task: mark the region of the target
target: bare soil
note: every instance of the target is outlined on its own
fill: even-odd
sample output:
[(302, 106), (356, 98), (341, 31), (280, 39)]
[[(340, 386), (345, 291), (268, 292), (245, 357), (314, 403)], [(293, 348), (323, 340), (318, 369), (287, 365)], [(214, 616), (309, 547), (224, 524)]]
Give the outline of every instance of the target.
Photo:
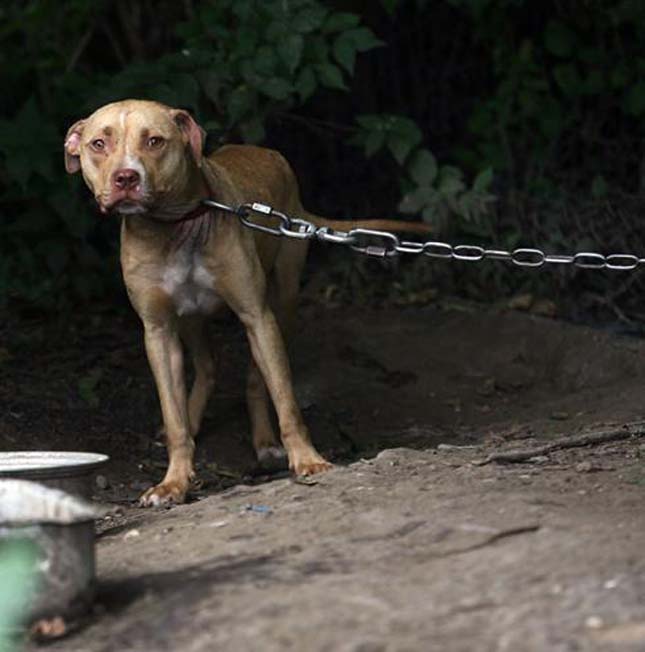
[(233, 321), (224, 321), (212, 329), (224, 346), (219, 385), (198, 444), (199, 487), (188, 505), (145, 511), (132, 503), (144, 488), (161, 477), (166, 452), (154, 434), (160, 414), (142, 348), (140, 327), (131, 314), (93, 313), (63, 325), (7, 321), (0, 356), (0, 446), (4, 449), (39, 448), (93, 450), (111, 454), (112, 462), (97, 486), (97, 499), (118, 505), (120, 510), (98, 525), (98, 597), (92, 614), (65, 638), (47, 645), (48, 650), (95, 652), (121, 651), (301, 650), (339, 652), (645, 650), (645, 444), (639, 438), (553, 453), (522, 464), (472, 464), (494, 451), (534, 445), (560, 436), (644, 419), (645, 345), (642, 341), (514, 312), (488, 311), (470, 306), (368, 309), (311, 305), (302, 311), (300, 332), (291, 347), (298, 397), (318, 448), (337, 463), (335, 469), (304, 485), (281, 473), (266, 476), (254, 463), (242, 393), (246, 350), (244, 338)]

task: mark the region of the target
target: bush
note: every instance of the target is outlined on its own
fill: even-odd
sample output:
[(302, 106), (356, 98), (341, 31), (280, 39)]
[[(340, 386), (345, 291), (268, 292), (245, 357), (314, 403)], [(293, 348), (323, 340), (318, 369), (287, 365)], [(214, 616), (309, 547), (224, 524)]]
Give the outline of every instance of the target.
[[(222, 0), (150, 3), (14, 0), (0, 9), (2, 19), (0, 73), (3, 84), (0, 127), (0, 304), (15, 301), (51, 308), (102, 297), (120, 284), (115, 255), (115, 224), (91, 217), (91, 204), (78, 179), (65, 177), (60, 161), (65, 127), (106, 102), (131, 96), (149, 98), (192, 109), (217, 142), (242, 141), (274, 145), (296, 164), (307, 204), (323, 213), (351, 217), (402, 213), (423, 217), (443, 235), (496, 246), (535, 245), (558, 253), (584, 245), (608, 253), (610, 247), (643, 255), (637, 206), (645, 185), (645, 81), (645, 44), (640, 37), (645, 27), (645, 4), (631, 1), (534, 3), (527, 0), (382, 0), (357, 13), (351, 0)], [(474, 273), (486, 285), (486, 297), (515, 290), (518, 284), (507, 272), (480, 268), (451, 283), (458, 288), (472, 287)], [(605, 281), (586, 278), (590, 296), (603, 290)], [(572, 218), (572, 209), (592, 218), (586, 222)], [(414, 271), (419, 283), (428, 283), (427, 274)], [(607, 214), (621, 214), (621, 230), (616, 224)], [(640, 283), (633, 283), (629, 292), (640, 292)]]

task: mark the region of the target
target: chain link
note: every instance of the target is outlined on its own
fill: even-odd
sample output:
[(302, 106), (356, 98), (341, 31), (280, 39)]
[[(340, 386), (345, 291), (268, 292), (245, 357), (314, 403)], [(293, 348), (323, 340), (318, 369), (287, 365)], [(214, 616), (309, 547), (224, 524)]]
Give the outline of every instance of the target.
[[(354, 251), (371, 257), (389, 258), (404, 254), (424, 255), (432, 258), (457, 260), (467, 262), (479, 262), (483, 260), (496, 260), (507, 261), (519, 267), (538, 268), (548, 264), (567, 264), (583, 269), (621, 271), (632, 271), (645, 263), (645, 259), (631, 254), (615, 254), (605, 255), (593, 252), (579, 252), (571, 255), (547, 254), (538, 248), (517, 248), (513, 250), (487, 249), (480, 246), (463, 244), (455, 245), (440, 241), (430, 241), (422, 242), (402, 240), (393, 233), (365, 228), (354, 228), (347, 231), (336, 230), (325, 226), (320, 227), (306, 220), (289, 216), (261, 203), (245, 203), (236, 208), (208, 199), (203, 203), (218, 210), (236, 215), (247, 228), (275, 236), (304, 240), (316, 239), (323, 242), (348, 246)], [(254, 221), (254, 215), (276, 218), (279, 222), (279, 226), (269, 226)]]

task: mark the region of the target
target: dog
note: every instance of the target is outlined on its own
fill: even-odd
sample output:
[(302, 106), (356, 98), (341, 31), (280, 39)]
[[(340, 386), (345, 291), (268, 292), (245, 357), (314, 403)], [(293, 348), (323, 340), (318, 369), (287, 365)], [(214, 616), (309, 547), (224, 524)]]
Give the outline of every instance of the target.
[[(286, 454), (290, 469), (297, 475), (310, 475), (329, 470), (332, 465), (315, 450), (295, 399), (285, 344), (293, 330), (299, 281), (308, 248), (307, 241), (275, 237), (245, 228), (236, 217), (202, 204), (206, 197), (234, 207), (246, 202), (260, 202), (280, 211), (334, 229), (365, 227), (427, 233), (425, 225), (392, 220), (334, 221), (316, 217), (303, 209), (295, 176), (287, 161), (276, 151), (248, 145), (224, 145), (208, 157), (203, 155), (205, 133), (189, 112), (151, 101), (127, 100), (108, 104), (70, 127), (64, 142), (66, 172), (80, 172), (103, 214), (121, 216), (120, 261), (129, 299), (143, 323), (145, 347), (160, 401), (169, 460), (165, 478), (140, 496), (141, 506), (184, 502), (193, 477), (194, 440), (215, 381), (215, 355), (210, 346), (206, 326), (209, 316), (228, 305), (245, 327), (252, 355), (247, 380), (246, 394), (254, 448), (260, 461)], [(184, 378), (184, 346), (192, 361), (196, 377), (188, 394)], [(271, 421), (269, 395), (277, 414), (282, 447), (278, 444)], [(259, 222), (275, 226), (276, 217), (260, 216)]]

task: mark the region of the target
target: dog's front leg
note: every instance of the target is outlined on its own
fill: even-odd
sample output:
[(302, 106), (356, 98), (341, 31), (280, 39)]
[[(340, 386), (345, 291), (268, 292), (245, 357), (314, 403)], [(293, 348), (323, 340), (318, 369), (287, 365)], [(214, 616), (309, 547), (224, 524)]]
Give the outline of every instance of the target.
[(167, 440), (169, 464), (166, 474), (162, 482), (146, 491), (140, 499), (141, 504), (145, 506), (156, 505), (172, 501), (179, 503), (184, 501), (190, 482), (194, 475), (193, 466), (194, 443), (190, 432), (184, 375), (182, 347), (176, 330), (169, 324), (160, 325), (145, 323), (145, 343), (148, 359), (156, 382)]
[(261, 372), (273, 401), (278, 417), (282, 442), (287, 452), (290, 468), (298, 475), (308, 475), (327, 470), (332, 466), (314, 449), (294, 396), (290, 371), (284, 343), (273, 313), (267, 306), (263, 310), (240, 316), (246, 328), (253, 357)]

